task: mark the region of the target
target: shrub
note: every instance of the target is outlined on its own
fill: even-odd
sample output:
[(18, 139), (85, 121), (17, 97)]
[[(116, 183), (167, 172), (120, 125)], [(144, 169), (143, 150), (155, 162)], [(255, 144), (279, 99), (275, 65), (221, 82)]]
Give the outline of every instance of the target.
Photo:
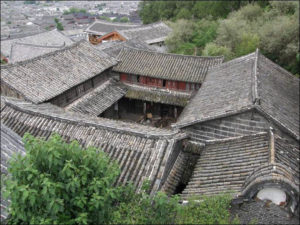
[(150, 182), (144, 182), (140, 192), (136, 194), (135, 187), (131, 184), (115, 187), (115, 182), (120, 172), (116, 163), (109, 160), (105, 153), (92, 147), (83, 150), (75, 140), (69, 144), (63, 141), (59, 135), (55, 134), (50, 137), (48, 141), (25, 134), (24, 141), (27, 154), (23, 157), (18, 155), (11, 161), (8, 171), (10, 175), (6, 176), (4, 180), (4, 195), (11, 198), (8, 223), (13, 224), (109, 224), (182, 224), (188, 223), (201, 224), (230, 224), (229, 210), (231, 197), (227, 195), (203, 198), (200, 202), (190, 200), (187, 205), (180, 205), (178, 195), (169, 197), (161, 191), (150, 196)]
[(190, 199), (188, 204), (181, 206), (178, 214), (176, 223), (179, 224), (230, 224), (230, 214), (229, 209), (230, 207), (231, 197), (228, 193), (223, 195), (212, 196), (208, 197), (206, 196), (198, 201), (194, 199)]
[(112, 208), (117, 198), (119, 191), (113, 185), (119, 173), (118, 167), (115, 162), (110, 162), (108, 158), (103, 152), (91, 147), (83, 149), (79, 146), (78, 142), (74, 141), (69, 144), (65, 143), (59, 135), (52, 135), (48, 141), (41, 139), (37, 139), (25, 133), (24, 141), (27, 154), (23, 158), (19, 155), (11, 161), (9, 171), (10, 175), (4, 179), (5, 187), (5, 195), (10, 196), (11, 202), (9, 213), (11, 216), (7, 223), (53, 224), (68, 224), (75, 223), (79, 224), (98, 223), (108, 223), (111, 218)]
[(159, 192), (153, 196), (148, 194), (148, 183), (146, 182), (140, 193), (135, 193), (132, 185), (128, 185), (120, 196), (124, 196), (121, 202), (114, 212), (112, 224), (172, 224), (176, 223), (176, 214), (180, 206), (178, 202), (179, 199), (177, 195), (169, 198), (165, 193)]
[(129, 22), (129, 18), (127, 17), (122, 17), (121, 19), (120, 17), (120, 22), (124, 23)]
[(224, 56), (226, 60), (228, 60), (232, 58), (232, 54), (233, 54), (230, 49), (224, 46), (220, 46), (214, 43), (208, 43), (205, 47), (203, 51), (202, 50), (202, 55), (205, 56), (218, 56), (222, 55)]

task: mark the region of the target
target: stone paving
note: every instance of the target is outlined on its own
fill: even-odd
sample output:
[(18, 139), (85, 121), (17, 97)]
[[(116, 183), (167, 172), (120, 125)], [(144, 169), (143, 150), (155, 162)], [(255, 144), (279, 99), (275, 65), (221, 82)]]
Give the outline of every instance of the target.
[(263, 201), (257, 200), (252, 200), (252, 201), (245, 203), (239, 206), (237, 205), (233, 206), (231, 210), (232, 220), (237, 214), (241, 224), (299, 224), (299, 216), (294, 216), (289, 213), (281, 207), (274, 204)]

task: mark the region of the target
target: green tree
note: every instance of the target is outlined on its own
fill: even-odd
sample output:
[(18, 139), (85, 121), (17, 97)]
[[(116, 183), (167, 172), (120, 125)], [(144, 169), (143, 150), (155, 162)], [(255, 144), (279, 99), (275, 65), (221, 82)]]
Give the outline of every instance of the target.
[(74, 141), (69, 144), (63, 141), (61, 137), (57, 135), (52, 135), (48, 141), (36, 138), (26, 133), (23, 140), (24, 140), (26, 152), (26, 156), (22, 157), (19, 154), (15, 159), (11, 161), (9, 171), (10, 175), (4, 179), (5, 195), (10, 197), (11, 201), (9, 213), (10, 214), (9, 223), (46, 224), (91, 224), (108, 223), (111, 218), (113, 205), (116, 201), (119, 192), (117, 188), (113, 185), (119, 173), (118, 165), (114, 162), (110, 162), (108, 157), (103, 152), (92, 147), (85, 149), (81, 148), (78, 142)]
[(122, 17), (121, 19), (120, 17), (120, 22), (125, 23), (129, 22), (129, 18), (127, 17)]

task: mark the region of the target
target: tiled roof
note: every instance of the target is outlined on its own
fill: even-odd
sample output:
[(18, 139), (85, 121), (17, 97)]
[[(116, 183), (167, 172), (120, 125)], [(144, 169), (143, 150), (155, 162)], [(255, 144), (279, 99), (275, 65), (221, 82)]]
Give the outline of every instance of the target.
[(119, 63), (112, 69), (117, 72), (140, 75), (156, 78), (179, 81), (185, 81), (189, 82), (202, 83), (204, 79), (207, 72), (208, 68), (219, 64), (223, 62), (223, 57), (211, 57), (189, 56), (174, 54), (160, 53), (130, 48), (123, 49), (118, 56)]
[(122, 85), (111, 79), (107, 81), (98, 87), (83, 96), (66, 107), (66, 110), (76, 112), (97, 116), (99, 115), (111, 106), (126, 94), (126, 88)]
[(77, 85), (97, 75), (116, 64), (118, 62), (103, 52), (94, 48), (84, 40), (65, 48), (33, 59), (9, 65), (1, 66), (1, 82), (3, 82), (14, 89), (26, 99), (35, 103), (40, 103), (51, 99), (56, 96)]
[(9, 63), (13, 63), (33, 58), (62, 48), (69, 45), (74, 44), (72, 40), (64, 35), (60, 32), (56, 30), (45, 32), (25, 37), (1, 41), (1, 53), (9, 58)]
[(164, 89), (159, 88), (142, 86), (133, 84), (126, 84), (128, 83), (124, 84), (127, 89), (127, 91), (125, 97), (133, 99), (136, 99), (148, 101), (174, 105), (183, 107), (187, 105), (191, 97), (191, 93), (189, 93)]
[(156, 128), (130, 123), (89, 116), (83, 114), (66, 112), (60, 108), (48, 103), (44, 104), (36, 105), (18, 100), (5, 100), (6, 104), (1, 113), (1, 121), (8, 127), (21, 136), (26, 132), (30, 132), (33, 136), (39, 136), (48, 138), (53, 132), (60, 134), (65, 140), (78, 140), (81, 145), (85, 146), (94, 146), (101, 149), (118, 162), (121, 169), (121, 173), (116, 184), (123, 184), (131, 180), (136, 188), (140, 189), (142, 184), (146, 179), (150, 180), (152, 191), (157, 191), (165, 179), (170, 163), (170, 159), (173, 154), (178, 154), (178, 147), (176, 152), (175, 150), (176, 142), (187, 136), (176, 131)]
[(290, 133), (294, 137), (299, 140), (299, 79), (274, 63), (265, 57), (257, 50), (256, 52), (230, 61), (210, 69), (207, 74), (205, 81), (196, 95), (192, 98), (190, 103), (183, 111), (174, 127), (182, 127), (201, 122), (217, 118), (225, 117), (232, 114), (255, 108), (267, 117), (271, 119)]
[(109, 55), (113, 57), (117, 57), (120, 52), (123, 48), (133, 48), (147, 50), (152, 51), (156, 51), (156, 49), (150, 45), (149, 45), (142, 41), (138, 39), (130, 39), (132, 40), (122, 41), (116, 41), (104, 42), (100, 44), (96, 45), (92, 45), (95, 47), (101, 50)]
[(128, 40), (135, 38), (138, 38), (144, 41), (148, 44), (151, 44), (164, 41), (172, 30), (169, 26), (162, 22), (157, 22), (159, 23), (155, 23), (132, 28), (129, 29), (117, 30), (118, 34), (119, 33)]
[[(5, 125), (1, 123), (1, 174), (8, 174), (7, 167), (8, 169), (8, 161), (12, 158), (14, 154), (19, 153), (22, 155), (26, 154), (25, 153), (24, 145), (22, 141), (20, 136), (19, 136), (6, 126)], [(3, 222), (7, 217), (7, 211), (6, 211), (9, 205), (9, 200), (7, 200), (2, 197), (1, 198), (1, 222)]]
[(201, 151), (200, 156), (197, 162), (192, 176), (186, 188), (182, 193), (182, 197), (186, 198), (192, 195), (211, 195), (220, 194), (226, 192), (230, 192), (236, 197), (248, 197), (252, 198), (257, 191), (264, 187), (270, 187), (270, 183), (275, 183), (274, 186), (279, 185), (290, 194), (294, 201), (299, 201), (296, 196), (299, 196), (299, 146), (291, 145), (288, 141), (276, 136), (270, 131), (250, 135), (218, 140), (208, 141), (205, 146)]
[(217, 141), (206, 144), (205, 148), (202, 150), (201, 155), (197, 162), (192, 176), (187, 186), (181, 195), (185, 198), (192, 195), (213, 195), (228, 191), (232, 191), (236, 194), (240, 192), (243, 184), (248, 175), (257, 167), (269, 161), (269, 139), (267, 133), (262, 133), (249, 136), (225, 139), (221, 141)]
[(116, 30), (120, 30), (127, 29), (139, 26), (142, 26), (139, 24), (133, 24), (121, 23), (109, 22), (105, 21), (97, 20), (89, 26), (86, 30), (86, 32), (98, 35), (103, 35), (107, 33), (109, 33)]

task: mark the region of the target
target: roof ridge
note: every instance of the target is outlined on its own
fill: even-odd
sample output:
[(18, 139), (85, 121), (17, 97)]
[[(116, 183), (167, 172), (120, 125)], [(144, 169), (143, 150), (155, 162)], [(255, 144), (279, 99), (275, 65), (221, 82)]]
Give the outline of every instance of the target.
[[(1, 67), (3, 69), (13, 67), (19, 65), (23, 65), (29, 63), (33, 61), (36, 61), (42, 58), (44, 58), (53, 55), (58, 54), (56, 53), (61, 52), (67, 50), (68, 50), (77, 46), (83, 43), (87, 43), (87, 41), (85, 40), (81, 40), (79, 41), (74, 43), (70, 45), (65, 47), (66, 48), (59, 49), (52, 52), (47, 53), (42, 55), (40, 55), (36, 57), (22, 61), (11, 64), (2, 64)], [(98, 49), (98, 51), (102, 51), (100, 50)]]
[[(273, 66), (278, 69), (282, 72), (288, 76), (289, 76), (294, 79), (299, 81), (300, 79), (300, 78), (298, 78), (293, 74), (279, 65), (274, 62), (264, 55), (259, 51), (258, 53), (259, 57), (262, 57), (267, 61), (273, 65), (271, 66)], [(259, 60), (258, 62), (260, 62)]]
[(208, 73), (209, 71), (218, 70), (218, 69), (223, 67), (227, 68), (227, 66), (234, 64), (239, 63), (246, 60), (250, 58), (251, 60), (251, 57), (255, 56), (255, 52), (253, 52), (236, 58), (235, 58), (217, 65), (213, 66), (213, 68), (209, 68)]
[(55, 29), (48, 31), (47, 30), (35, 33), (30, 33), (29, 35), (22, 37), (18, 37), (7, 39), (9, 38), (3, 39), (0, 40), (2, 41), (12, 41), (18, 39), (23, 39), (24, 38), (33, 36), (41, 34), (48, 32), (50, 32), (54, 30), (57, 30)]
[[(172, 130), (157, 128), (153, 127), (152, 131), (148, 126), (140, 124), (126, 122), (122, 121), (122, 124), (118, 125), (116, 120), (109, 119), (105, 118), (91, 117), (88, 118), (87, 115), (79, 113), (74, 114), (71, 112), (67, 112), (63, 109), (50, 103), (45, 103), (41, 105), (47, 104), (60, 109), (62, 113), (56, 112), (55, 111), (55, 115), (51, 115), (51, 113), (43, 112), (39, 111), (39, 109), (35, 109), (30, 107), (24, 107), (20, 106), (24, 103), (28, 105), (34, 105), (34, 104), (27, 102), (19, 100), (15, 101), (14, 99), (8, 99), (4, 98), (6, 105), (14, 109), (14, 110), (18, 110), (22, 112), (32, 114), (36, 116), (46, 117), (47, 118), (51, 118), (64, 121), (68, 121), (72, 123), (77, 123), (81, 125), (85, 125), (92, 126), (96, 128), (106, 129), (110, 130), (114, 132), (125, 132), (134, 135), (152, 138), (162, 139), (166, 138), (167, 139), (171, 137), (175, 139), (182, 138), (183, 135), (177, 130), (171, 129)], [(147, 132), (141, 131), (136, 130), (136, 127), (148, 128)], [(100, 123), (104, 121), (111, 122), (111, 125)], [(77, 118), (72, 118), (72, 114), (77, 117), (82, 116), (79, 121)], [(130, 125), (134, 125), (135, 128), (130, 128)], [(34, 106), (40, 106), (39, 104)], [(93, 120), (97, 119), (98, 121)]]
[[(217, 115), (204, 118), (192, 120), (190, 121), (182, 121), (184, 122), (179, 121), (171, 125), (172, 128), (180, 128), (192, 125), (198, 123), (200, 123), (206, 121), (214, 120), (216, 119), (225, 117), (234, 115), (245, 112), (251, 110), (255, 108), (254, 105), (250, 105), (246, 106), (241, 108), (242, 109), (233, 110)], [(199, 91), (201, 91), (201, 87), (200, 89)], [(200, 92), (196, 93), (198, 94)], [(182, 114), (184, 112), (183, 110)], [(180, 117), (182, 115), (181, 113)]]
[[(171, 53), (165, 53), (154, 51), (152, 51), (144, 49), (140, 49), (129, 46), (127, 47), (126, 48), (130, 50), (131, 49), (133, 50), (146, 52), (151, 53), (158, 55), (165, 55), (176, 56), (180, 57), (178, 56), (189, 58), (197, 58), (212, 59), (216, 59), (221, 58), (219, 59), (223, 58), (224, 60), (224, 56), (199, 56), (187, 55)], [(120, 53), (121, 55), (121, 51), (122, 52), (124, 48), (120, 51), (119, 55)]]
[(66, 44), (64, 40), (64, 44), (58, 46), (57, 44), (57, 46), (53, 45), (52, 46), (50, 45), (39, 45), (27, 43), (22, 43), (16, 42), (11, 45), (21, 45), (34, 47), (49, 48), (61, 48), (65, 46), (66, 46)]
[(260, 104), (260, 99), (258, 93), (258, 88), (257, 71), (258, 57), (259, 53), (259, 49), (257, 48), (255, 52), (255, 55), (253, 67), (251, 74), (252, 76), (252, 83), (251, 81), (252, 86), (251, 91), (252, 89), (252, 100), (253, 104), (258, 105)]
[(264, 132), (253, 133), (255, 134), (242, 135), (234, 137), (232, 137), (221, 139), (207, 140), (205, 141), (205, 145), (215, 144), (220, 143), (227, 142), (235, 140), (240, 140), (244, 139), (248, 137), (253, 137), (262, 136), (266, 135), (267, 136), (270, 134), (266, 131), (262, 131)]

